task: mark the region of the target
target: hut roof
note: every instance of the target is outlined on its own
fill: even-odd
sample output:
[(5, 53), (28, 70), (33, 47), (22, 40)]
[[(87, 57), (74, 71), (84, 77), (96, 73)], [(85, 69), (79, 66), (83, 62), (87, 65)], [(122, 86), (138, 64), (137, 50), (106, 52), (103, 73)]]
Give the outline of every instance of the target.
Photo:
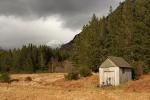
[(131, 65), (125, 60), (121, 57), (119, 57), (109, 56), (108, 59), (110, 60), (119, 67), (131, 68)]

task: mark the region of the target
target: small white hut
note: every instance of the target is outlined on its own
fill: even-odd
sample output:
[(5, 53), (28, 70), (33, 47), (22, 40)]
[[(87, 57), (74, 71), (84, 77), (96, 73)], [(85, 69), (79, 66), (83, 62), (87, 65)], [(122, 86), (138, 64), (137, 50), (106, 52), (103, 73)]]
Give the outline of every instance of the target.
[(132, 68), (123, 58), (119, 57), (117, 57), (109, 56), (101, 65), (99, 69), (100, 85), (100, 86), (111, 85), (117, 86), (118, 85), (126, 82), (132, 79)]

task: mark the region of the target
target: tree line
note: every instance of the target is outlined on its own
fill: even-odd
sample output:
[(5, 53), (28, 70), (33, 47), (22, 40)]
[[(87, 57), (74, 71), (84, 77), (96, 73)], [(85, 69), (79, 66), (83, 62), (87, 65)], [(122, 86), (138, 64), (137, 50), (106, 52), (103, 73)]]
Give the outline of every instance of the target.
[(45, 71), (52, 72), (54, 71), (55, 63), (60, 63), (66, 59), (68, 58), (68, 54), (66, 52), (62, 51), (59, 48), (53, 49), (47, 46), (43, 45), (39, 46), (34, 46), (36, 45), (28, 44), (30, 45), (25, 45), (20, 49), (13, 49), (5, 51), (0, 51), (0, 72), (20, 73), (34, 73), (40, 71)]

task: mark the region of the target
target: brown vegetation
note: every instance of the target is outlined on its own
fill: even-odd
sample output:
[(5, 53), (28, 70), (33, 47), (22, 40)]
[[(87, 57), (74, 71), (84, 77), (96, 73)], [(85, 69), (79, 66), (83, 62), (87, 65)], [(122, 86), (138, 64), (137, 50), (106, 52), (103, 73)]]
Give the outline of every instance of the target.
[[(150, 75), (144, 76), (140, 79), (140, 80), (128, 82), (130, 84), (124, 87), (112, 87), (105, 89), (98, 88), (96, 87), (98, 83), (99, 78), (98, 75), (94, 75), (90, 77), (84, 78), (74, 81), (67, 81), (63, 79), (64, 75), (65, 74), (56, 73), (52, 74), (34, 74), (12, 75), (11, 77), (12, 79), (16, 79), (20, 80), (16, 82), (12, 82), (8, 87), (8, 84), (4, 83), (0, 83), (0, 100), (135, 100), (150, 100), (150, 92), (146, 91), (149, 89), (150, 85)], [(143, 91), (139, 92), (129, 90), (136, 87), (136, 89), (140, 89), (140, 84)], [(32, 77), (32, 81), (26, 81), (24, 80), (28, 77)]]
[(67, 81), (63, 78), (64, 79), (57, 80), (51, 84), (53, 85), (54, 86), (55, 86), (63, 88), (86, 88), (92, 85), (95, 85), (96, 86), (95, 82), (96, 84), (98, 81), (98, 75), (92, 75), (94, 76), (84, 78), (82, 77), (81, 79), (77, 80)]
[(149, 92), (150, 94), (150, 75), (145, 75), (143, 76), (138, 80), (133, 81), (129, 82), (129, 85), (127, 89), (128, 91), (141, 92)]

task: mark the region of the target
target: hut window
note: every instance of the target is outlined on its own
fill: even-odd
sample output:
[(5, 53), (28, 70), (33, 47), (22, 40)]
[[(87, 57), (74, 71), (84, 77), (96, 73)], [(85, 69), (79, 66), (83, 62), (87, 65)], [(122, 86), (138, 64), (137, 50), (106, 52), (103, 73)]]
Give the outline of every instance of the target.
[(125, 73), (125, 69), (123, 67), (122, 71), (123, 75)]

